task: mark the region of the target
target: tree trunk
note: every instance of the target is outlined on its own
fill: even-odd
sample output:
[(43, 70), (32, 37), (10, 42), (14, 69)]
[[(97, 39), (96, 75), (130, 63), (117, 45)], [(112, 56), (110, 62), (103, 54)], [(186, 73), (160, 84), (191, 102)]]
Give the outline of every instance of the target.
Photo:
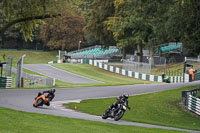
[(137, 45), (138, 57), (138, 62), (143, 62), (143, 46), (142, 41)]
[(1, 36), (1, 48), (4, 48), (5, 40), (5, 35), (3, 33)]
[(154, 60), (154, 51), (153, 47), (150, 47), (149, 51), (150, 49), (150, 57), (149, 62), (150, 60), (149, 64), (150, 62), (152, 67), (153, 66), (155, 65)]
[(122, 50), (123, 50), (123, 57), (122, 57), (124, 61), (126, 58), (126, 48), (124, 46)]

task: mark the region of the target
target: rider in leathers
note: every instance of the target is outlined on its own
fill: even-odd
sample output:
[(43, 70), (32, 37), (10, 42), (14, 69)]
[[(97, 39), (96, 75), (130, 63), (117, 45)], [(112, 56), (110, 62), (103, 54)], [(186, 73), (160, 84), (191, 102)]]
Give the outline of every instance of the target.
[[(112, 108), (118, 109), (117, 108), (118, 104), (120, 104), (126, 102), (127, 108), (130, 110), (131, 109), (128, 105), (128, 100), (127, 100), (129, 96), (128, 94), (123, 94), (123, 95), (118, 97), (116, 102), (112, 104), (109, 108), (110, 111)], [(116, 110), (115, 109), (115, 111), (116, 111)]]
[[(53, 99), (55, 95), (54, 96), (55, 89), (54, 89), (52, 90), (43, 91), (43, 93), (39, 92), (38, 95), (39, 96), (45, 93), (48, 93), (46, 96), (48, 99), (50, 95), (51, 97), (51, 101)], [(50, 105), (50, 101), (49, 101), (44, 104), (48, 106)]]

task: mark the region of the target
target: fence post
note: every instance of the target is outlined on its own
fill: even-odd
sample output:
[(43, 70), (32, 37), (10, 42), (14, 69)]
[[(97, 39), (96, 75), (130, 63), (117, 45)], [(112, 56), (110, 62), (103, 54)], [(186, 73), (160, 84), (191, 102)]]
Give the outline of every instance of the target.
[(18, 88), (22, 87), (22, 81), (23, 67), (23, 60), (26, 55), (24, 54), (18, 62), (17, 64), (17, 68), (16, 81), (16, 88)]
[(182, 91), (182, 102), (184, 105), (188, 105), (188, 97), (190, 93), (190, 91), (188, 90), (184, 91)]

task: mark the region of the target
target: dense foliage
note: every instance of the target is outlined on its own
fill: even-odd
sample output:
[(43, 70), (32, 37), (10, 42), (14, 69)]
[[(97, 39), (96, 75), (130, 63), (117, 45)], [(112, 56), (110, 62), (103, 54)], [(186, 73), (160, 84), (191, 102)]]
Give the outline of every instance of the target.
[(43, 24), (40, 28), (40, 36), (44, 43), (52, 49), (58, 49), (67, 50), (71, 49), (75, 47), (77, 48), (80, 40), (81, 42), (83, 39), (83, 34), (84, 34), (82, 30), (84, 25), (84, 19), (79, 14), (75, 13), (76, 14), (70, 15), (65, 14), (58, 18), (51, 18), (46, 20), (44, 26)]
[[(182, 42), (189, 52), (190, 56), (199, 54), (200, 48), (200, 38), (199, 40), (200, 32), (200, 1), (194, 0), (128, 0), (42, 0), (27, 0), (26, 2), (22, 0), (14, 1), (16, 0), (2, 0), (0, 3), (0, 32), (1, 36), (5, 31), (8, 31), (10, 27), (14, 25), (17, 30), (24, 34), (24, 40), (32, 40), (34, 34), (34, 30), (44, 23), (43, 19), (50, 18), (59, 18), (60, 20), (54, 21), (56, 26), (62, 21), (63, 25), (67, 20), (58, 17), (73, 15), (74, 9), (84, 16), (85, 23), (80, 19), (81, 26), (75, 26), (75, 28), (80, 30), (84, 26), (85, 36), (84, 41), (90, 42), (92, 43), (99, 42), (104, 45), (116, 45), (122, 48), (138, 48), (138, 55), (142, 56), (142, 47), (149, 47), (152, 51), (154, 47), (163, 43), (172, 42)], [(57, 42), (47, 45), (54, 45), (58, 46)], [(49, 24), (48, 19), (45, 24)], [(75, 22), (70, 20), (69, 20), (69, 22)]]
[[(88, 26), (92, 29), (93, 27), (97, 27), (102, 24), (101, 30), (95, 30), (94, 34), (99, 37), (99, 33), (106, 29), (107, 33), (109, 30), (112, 34), (119, 47), (126, 47), (130, 45), (137, 45), (139, 51), (138, 55), (142, 55), (141, 50), (144, 46), (153, 47), (160, 44), (169, 42), (173, 41), (178, 42), (183, 42), (184, 46), (190, 50), (190, 53), (197, 54), (200, 49), (199, 42), (199, 31), (200, 29), (199, 24), (200, 20), (199, 19), (200, 1), (192, 0), (156, 0), (113, 0), (107, 1), (107, 3), (113, 4), (114, 8), (108, 7), (112, 11), (108, 12), (104, 12), (98, 9), (103, 9), (108, 5), (103, 1), (95, 0), (93, 1), (96, 6), (98, 2), (98, 8), (95, 6), (91, 10), (91, 15)], [(104, 40), (108, 39), (111, 37), (105, 36)], [(100, 21), (97, 21), (97, 17)]]

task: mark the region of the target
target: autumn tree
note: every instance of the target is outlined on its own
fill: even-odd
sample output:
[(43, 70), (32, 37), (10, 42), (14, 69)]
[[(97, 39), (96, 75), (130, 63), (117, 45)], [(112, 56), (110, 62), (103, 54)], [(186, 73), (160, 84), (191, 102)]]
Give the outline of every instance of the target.
[(45, 20), (45, 24), (41, 26), (40, 31), (40, 36), (44, 43), (52, 49), (58, 49), (67, 50), (78, 47), (79, 41), (82, 41), (83, 39), (83, 35), (84, 35), (82, 30), (84, 25), (84, 20), (82, 16), (77, 13), (75, 13), (72, 15), (64, 14), (57, 18), (53, 18)]
[(1, 35), (10, 27), (14, 25), (15, 27), (19, 27), (21, 32), (23, 33), (25, 40), (31, 40), (31, 39), (33, 35), (33, 31), (37, 28), (38, 28), (39, 24), (42, 24), (44, 19), (46, 18), (50, 18), (60, 16), (60, 14), (64, 12), (70, 14), (71, 10), (77, 7), (73, 5), (76, 4), (77, 0), (70, 1), (66, 0), (25, 0), (27, 1), (21, 0), (1, 0), (0, 3), (0, 9), (1, 9), (3, 13), (2, 14), (5, 19), (4, 23), (0, 25), (0, 35)]

